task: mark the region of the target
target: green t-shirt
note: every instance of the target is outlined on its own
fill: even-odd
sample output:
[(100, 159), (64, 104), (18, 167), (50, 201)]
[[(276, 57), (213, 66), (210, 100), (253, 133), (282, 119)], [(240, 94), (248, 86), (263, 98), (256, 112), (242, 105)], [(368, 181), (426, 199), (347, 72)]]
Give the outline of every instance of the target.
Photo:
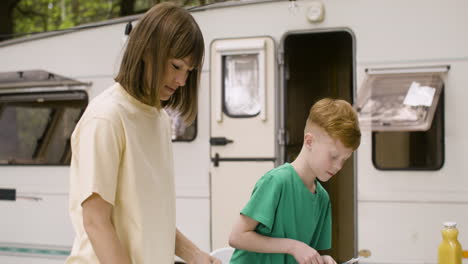
[[(241, 213), (259, 222), (255, 231), (260, 234), (265, 236), (281, 238), (289, 238), (304, 242), (313, 248), (322, 250), (331, 248), (331, 207), (328, 194), (318, 181), (316, 181), (316, 193), (314, 194), (307, 188), (291, 164), (287, 163), (266, 173), (256, 184), (251, 197), (249, 201)], [(231, 264), (296, 264), (294, 257), (287, 254), (281, 254), (259, 253), (236, 249), (230, 261)]]

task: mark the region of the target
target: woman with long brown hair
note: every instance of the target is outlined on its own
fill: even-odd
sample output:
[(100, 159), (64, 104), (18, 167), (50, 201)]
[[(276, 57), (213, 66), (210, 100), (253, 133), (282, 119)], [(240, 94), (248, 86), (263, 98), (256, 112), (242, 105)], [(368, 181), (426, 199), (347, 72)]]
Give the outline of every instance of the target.
[(197, 111), (197, 93), (204, 52), (204, 40), (198, 25), (190, 14), (184, 9), (168, 3), (164, 3), (155, 6), (146, 13), (130, 34), (115, 84), (93, 99), (75, 128), (71, 139), (72, 151), (70, 186), (70, 212), (76, 235), (71, 255), (65, 263), (140, 264), (154, 263), (163, 264), (174, 263), (174, 254), (180, 257), (188, 263), (221, 263), (197, 247), (178, 231), (175, 225), (175, 194), (170, 119), (163, 107), (168, 107), (180, 112), (187, 122), (193, 121)]

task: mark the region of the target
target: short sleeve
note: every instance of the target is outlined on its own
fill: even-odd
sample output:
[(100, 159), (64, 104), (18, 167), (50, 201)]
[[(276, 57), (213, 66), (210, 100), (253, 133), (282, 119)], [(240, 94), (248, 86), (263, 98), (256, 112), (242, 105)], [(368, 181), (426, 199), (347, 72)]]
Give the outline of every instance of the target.
[(97, 193), (105, 200), (114, 206), (116, 193), (123, 140), (122, 132), (109, 120), (98, 118), (93, 118), (83, 123), (77, 132), (72, 138), (72, 156), (71, 173), (72, 177), (71, 182), (71, 188), (79, 201), (80, 205), (85, 200), (93, 193)]
[(265, 175), (256, 184), (251, 197), (249, 201), (246, 205), (241, 212), (241, 214), (245, 215), (257, 221), (266, 227), (268, 232), (272, 230), (277, 209), (281, 194), (282, 187), (281, 184), (274, 179), (273, 175)]
[(332, 240), (331, 242), (332, 236), (332, 217), (331, 212), (332, 214), (331, 205), (329, 201), (328, 203), (328, 207), (327, 205), (326, 210), (319, 234), (319, 237), (318, 242), (315, 248), (319, 250), (325, 250), (330, 249), (332, 245)]

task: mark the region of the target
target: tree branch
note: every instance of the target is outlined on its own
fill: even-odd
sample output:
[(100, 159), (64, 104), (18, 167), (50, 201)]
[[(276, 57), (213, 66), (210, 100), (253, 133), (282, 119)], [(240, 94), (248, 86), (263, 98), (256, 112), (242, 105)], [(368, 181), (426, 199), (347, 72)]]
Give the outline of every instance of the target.
[(18, 5), (16, 9), (23, 15), (28, 16), (38, 16), (42, 18), (47, 16), (46, 15), (46, 14), (35, 11), (31, 9), (25, 10), (21, 9)]

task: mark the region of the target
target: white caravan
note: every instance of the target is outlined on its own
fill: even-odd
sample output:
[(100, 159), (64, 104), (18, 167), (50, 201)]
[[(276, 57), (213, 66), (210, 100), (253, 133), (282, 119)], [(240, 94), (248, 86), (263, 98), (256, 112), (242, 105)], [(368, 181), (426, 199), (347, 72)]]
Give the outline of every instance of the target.
[[(361, 114), (363, 136), (361, 146), (338, 175), (325, 185), (331, 196), (333, 212), (333, 248), (330, 253), (340, 262), (361, 255), (361, 263), (415, 264), (437, 263), (437, 247), (441, 240), (442, 223), (448, 220), (458, 222), (460, 242), (468, 249), (468, 151), (467, 129), (468, 67), (467, 0), (376, 0), (316, 1), (233, 1), (191, 9), (205, 36), (206, 54), (202, 74), (198, 115), (195, 125), (182, 127), (174, 113), (174, 145), (177, 204), (177, 226), (206, 252), (227, 246), (228, 235), (234, 220), (249, 197), (256, 180), (273, 167), (293, 160), (301, 147), (304, 125), (310, 106), (321, 97), (341, 98), (353, 103)], [(68, 180), (70, 152), (67, 142), (76, 121), (90, 99), (112, 84), (119, 62), (124, 41), (124, 28), (129, 21), (136, 25), (139, 15), (0, 43), (0, 263), (62, 263), (70, 249), (74, 235), (68, 215)]]

